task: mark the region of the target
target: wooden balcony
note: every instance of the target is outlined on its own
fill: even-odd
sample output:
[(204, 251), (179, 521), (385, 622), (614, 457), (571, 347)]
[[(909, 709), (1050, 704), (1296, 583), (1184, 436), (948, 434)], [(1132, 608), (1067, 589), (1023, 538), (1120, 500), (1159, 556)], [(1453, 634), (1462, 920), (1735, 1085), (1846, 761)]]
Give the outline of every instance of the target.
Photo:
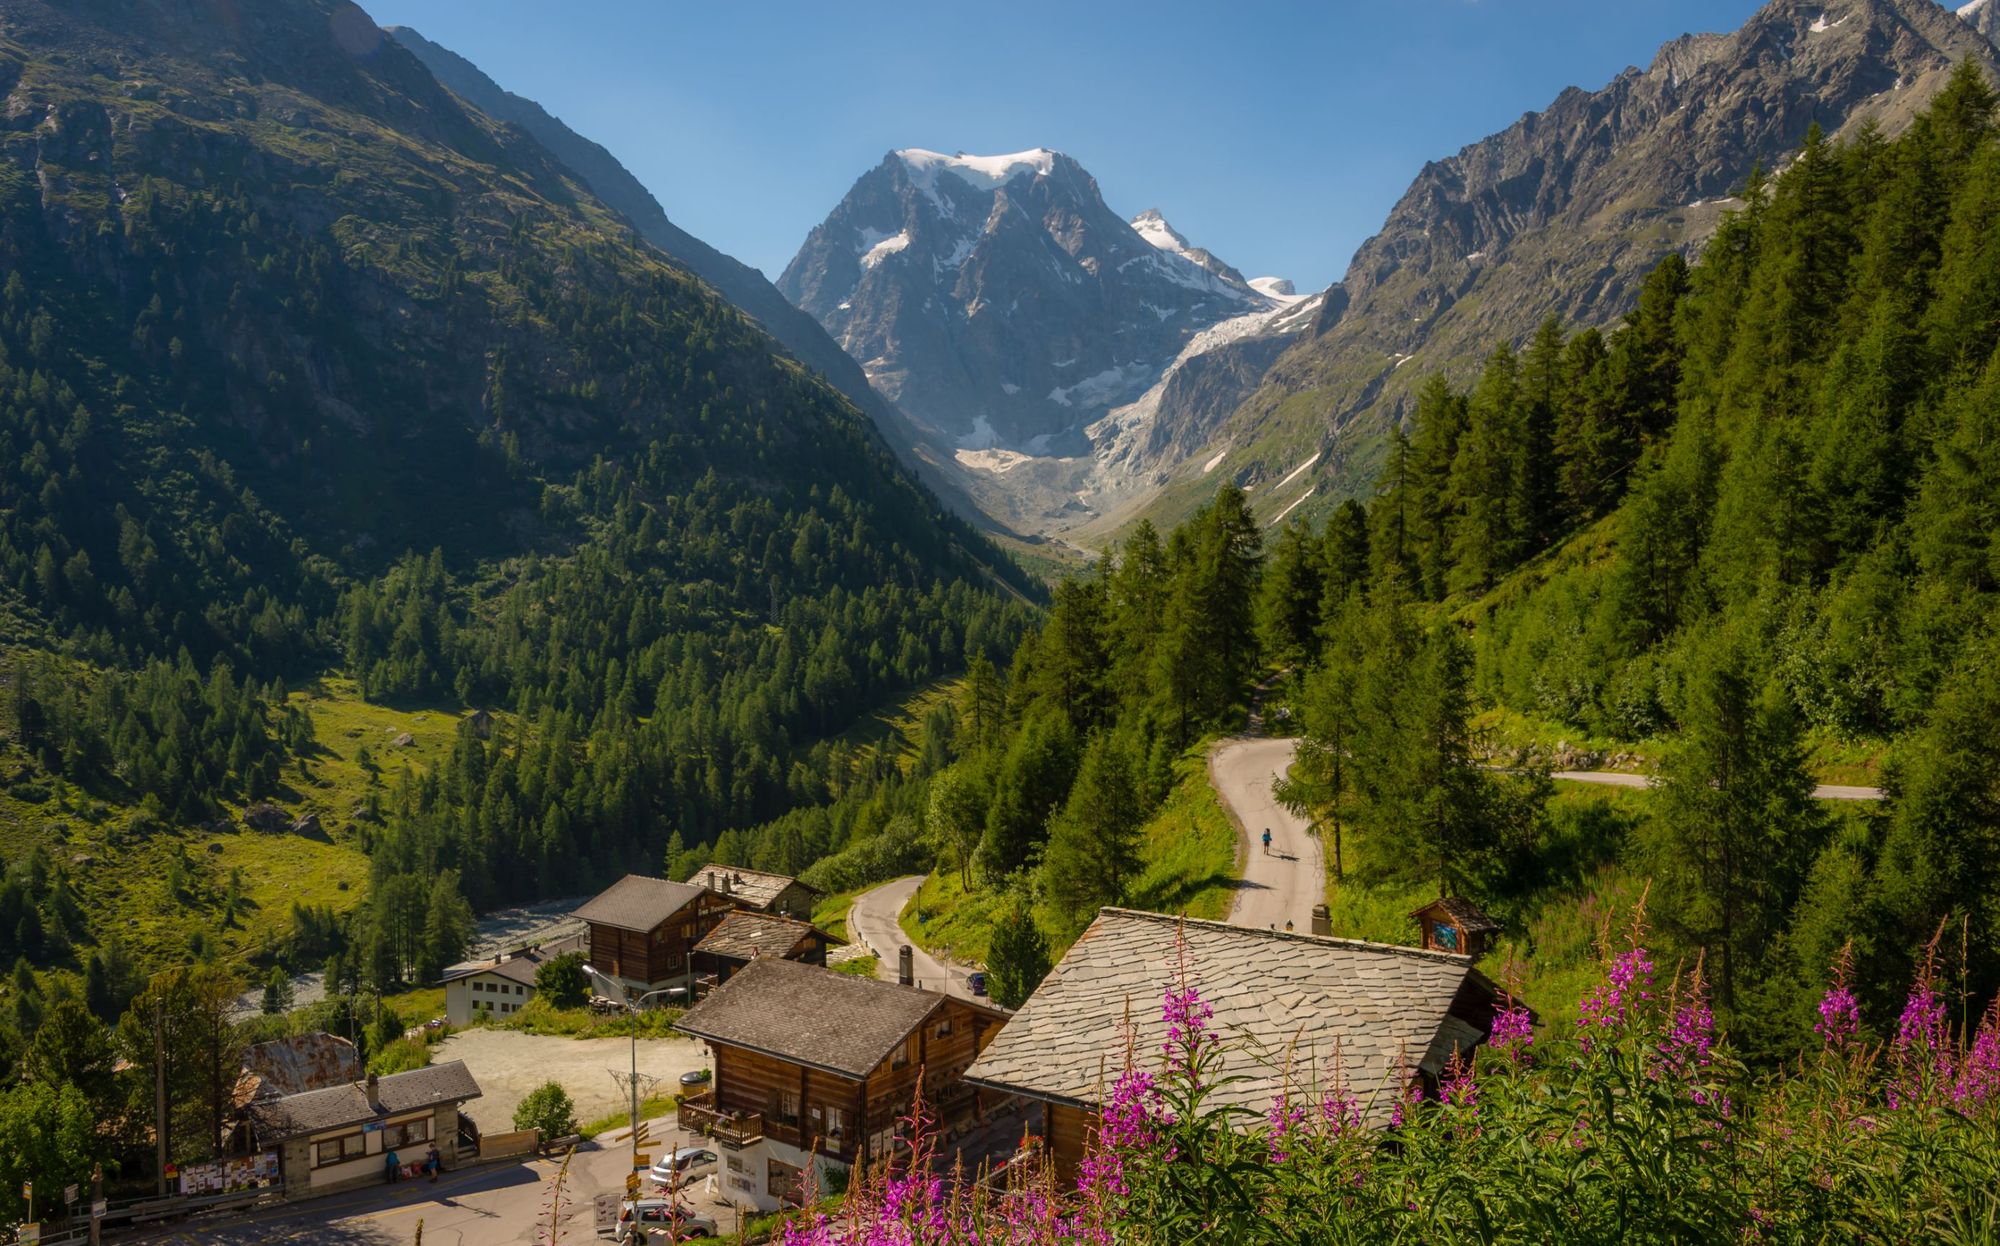
[(734, 1113), (721, 1111), (715, 1107), (714, 1094), (712, 1090), (682, 1099), (676, 1119), (680, 1128), (690, 1133), (708, 1137), (728, 1148), (739, 1149), (763, 1138), (766, 1132), (763, 1115), (759, 1113)]

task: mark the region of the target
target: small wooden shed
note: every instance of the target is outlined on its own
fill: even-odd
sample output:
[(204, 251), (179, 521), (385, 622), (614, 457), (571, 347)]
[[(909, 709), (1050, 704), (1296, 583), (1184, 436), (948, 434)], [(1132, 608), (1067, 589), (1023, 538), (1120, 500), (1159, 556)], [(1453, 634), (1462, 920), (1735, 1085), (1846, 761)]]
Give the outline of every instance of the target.
[(1486, 951), (1493, 936), (1501, 930), (1501, 926), (1469, 900), (1458, 896), (1443, 896), (1410, 914), (1419, 924), (1422, 947), (1428, 950), (1478, 957)]

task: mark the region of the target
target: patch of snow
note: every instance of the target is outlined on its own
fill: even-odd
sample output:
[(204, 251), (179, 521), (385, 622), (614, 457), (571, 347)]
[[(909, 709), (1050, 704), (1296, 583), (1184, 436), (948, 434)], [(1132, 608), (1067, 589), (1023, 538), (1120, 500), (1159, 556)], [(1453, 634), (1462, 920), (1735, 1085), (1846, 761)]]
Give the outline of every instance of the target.
[(1986, 7), (1988, 0), (1971, 0), (1973, 1), (1956, 9), (1957, 14), (1961, 19), (1971, 20)]
[(998, 446), (1000, 438), (985, 414), (975, 417), (972, 430), (958, 441), (958, 449), (962, 451), (980, 451), (993, 449)]
[(1053, 362), (1051, 366), (1058, 368), (1067, 368), (1073, 365), (1078, 361), (1074, 358), (1062, 360)]
[(845, 301), (837, 305), (837, 310), (852, 310), (852, 301)]
[(1395, 360), (1394, 368), (1398, 369), (1406, 363), (1415, 358), (1415, 354), (1409, 354), (1397, 353), (1392, 356)]
[(1248, 283), (1254, 290), (1268, 298), (1287, 304), (1303, 301), (1312, 296), (1299, 294), (1291, 279), (1269, 276), (1251, 278)]
[[(891, 255), (902, 251), (908, 247), (911, 240), (906, 230), (881, 238), (870, 245), (860, 258), (860, 264), (865, 269), (870, 269), (878, 265)], [(864, 231), (864, 236), (874, 231)]]
[(1229, 452), (1226, 447), (1204, 463), (1201, 469), (1202, 475), (1207, 475), (1220, 465)]
[(1296, 508), (1316, 492), (1316, 485), (1301, 495), (1287, 506), (1268, 522), (1267, 526), (1275, 526), (1282, 521)]
[(1157, 209), (1148, 209), (1134, 218), (1130, 223), (1141, 238), (1157, 249), (1177, 254), (1183, 254), (1191, 248), (1189, 242), (1174, 229)]
[(952, 251), (938, 262), (939, 268), (954, 270), (960, 268), (976, 247), (979, 238), (973, 237), (960, 240), (954, 244)]
[(1313, 455), (1296, 467), (1275, 485), (1273, 489), (1281, 489), (1319, 460), (1321, 454), (1316, 451)]
[(1071, 385), (1053, 388), (1047, 395), (1047, 399), (1067, 407), (1104, 405), (1119, 393), (1152, 373), (1152, 368), (1142, 362), (1111, 367)]
[(1048, 175), (1052, 169), (1055, 152), (1045, 148), (994, 156), (977, 156), (964, 153), (950, 155), (913, 147), (895, 152), (914, 176), (933, 186), (938, 172), (948, 172), (975, 189), (995, 190), (1021, 174)]
[(1476, 262), (1484, 258), (1485, 253), (1482, 249), (1468, 254), (1462, 258), (1467, 262)]
[(1808, 28), (1809, 32), (1814, 34), (1823, 33), (1836, 28), (1846, 23), (1852, 15), (1851, 14), (1836, 21), (1829, 22), (1825, 13), (1823, 11)]
[(1011, 382), (1003, 382), (1001, 387), (1004, 393), (1010, 395), (1015, 395), (1021, 392), (1021, 387)]

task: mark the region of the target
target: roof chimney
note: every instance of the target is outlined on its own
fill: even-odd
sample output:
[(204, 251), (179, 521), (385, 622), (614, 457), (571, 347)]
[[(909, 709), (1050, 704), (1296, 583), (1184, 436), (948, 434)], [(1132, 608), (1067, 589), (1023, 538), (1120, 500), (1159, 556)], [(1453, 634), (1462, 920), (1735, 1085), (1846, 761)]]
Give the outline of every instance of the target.
[(731, 877), (725, 873), (720, 876), (720, 893), (726, 896), (733, 894), (733, 886)]
[(373, 1072), (369, 1072), (366, 1077), (364, 1086), (366, 1097), (371, 1108), (378, 1112), (383, 1110), (382, 1104), (379, 1092), (379, 1077)]
[(904, 944), (899, 947), (898, 958), (898, 981), (901, 986), (914, 986), (913, 957), (913, 950), (909, 944)]

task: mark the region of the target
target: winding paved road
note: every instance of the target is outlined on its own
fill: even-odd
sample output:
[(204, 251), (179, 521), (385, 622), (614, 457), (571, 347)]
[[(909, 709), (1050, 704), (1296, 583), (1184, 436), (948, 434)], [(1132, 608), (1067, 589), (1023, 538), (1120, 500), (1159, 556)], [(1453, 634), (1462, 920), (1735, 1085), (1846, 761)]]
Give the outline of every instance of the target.
[[(1325, 875), (1320, 839), (1310, 833), (1308, 821), (1279, 805), (1272, 794), (1272, 781), (1291, 766), (1298, 741), (1289, 738), (1237, 737), (1218, 744), (1209, 754), (1210, 781), (1238, 826), (1242, 879), (1228, 918), (1231, 924), (1282, 928), (1289, 920), (1298, 931), (1310, 931), (1311, 907), (1324, 901)], [(1609, 771), (1557, 771), (1552, 776), (1555, 780), (1634, 788), (1653, 786), (1653, 775)], [(1816, 799), (1878, 802), (1884, 795), (1878, 787), (1821, 784), (1814, 789)], [(1272, 852), (1265, 854), (1260, 839), (1266, 826), (1273, 832)]]
[[(1272, 794), (1272, 781), (1291, 766), (1298, 741), (1289, 738), (1237, 737), (1218, 744), (1208, 756), (1211, 783), (1238, 826), (1242, 878), (1228, 918), (1232, 924), (1282, 929), (1290, 921), (1296, 931), (1310, 932), (1312, 907), (1324, 902), (1325, 876), (1320, 840), (1310, 833), (1308, 821), (1279, 805)], [(1274, 838), (1268, 855), (1263, 849), (1260, 836), (1267, 826)]]
[[(848, 915), (849, 935), (864, 944), (878, 957), (877, 977), (893, 982), (897, 980), (899, 947), (909, 941), (899, 925), (899, 916), (926, 876), (906, 876), (857, 895)], [(942, 962), (918, 945), (912, 944), (914, 985), (972, 999), (965, 970)]]

